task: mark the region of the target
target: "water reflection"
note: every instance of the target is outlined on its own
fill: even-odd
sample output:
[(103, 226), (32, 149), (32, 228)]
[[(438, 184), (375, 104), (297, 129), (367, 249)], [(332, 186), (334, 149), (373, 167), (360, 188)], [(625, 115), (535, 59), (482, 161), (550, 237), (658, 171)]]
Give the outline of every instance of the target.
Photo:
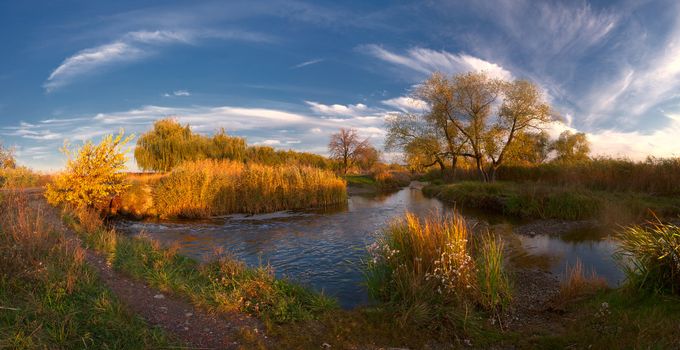
[[(433, 211), (453, 211), (438, 200), (424, 197), (419, 189), (406, 188), (392, 194), (379, 196), (350, 196), (347, 207), (339, 210), (308, 212), (289, 212), (250, 216), (236, 215), (197, 221), (151, 222), (120, 222), (119, 230), (134, 235), (142, 231), (165, 244), (179, 241), (182, 253), (198, 259), (206, 259), (217, 248), (222, 248), (250, 265), (269, 263), (280, 277), (285, 276), (338, 298), (344, 308), (368, 303), (368, 297), (362, 285), (361, 259), (365, 257), (365, 247), (374, 241), (376, 231), (391, 219), (408, 210), (422, 216)], [(620, 274), (610, 257), (615, 243), (598, 232), (591, 233), (594, 238), (562, 239), (554, 236), (540, 235), (531, 236), (508, 233), (508, 228), (517, 223), (500, 217), (465, 211), (465, 215), (493, 223), (497, 227), (506, 227), (506, 239), (512, 249), (511, 260), (518, 265), (536, 267), (562, 274), (566, 263), (573, 264), (578, 256), (587, 268), (591, 268), (615, 284), (620, 278)]]

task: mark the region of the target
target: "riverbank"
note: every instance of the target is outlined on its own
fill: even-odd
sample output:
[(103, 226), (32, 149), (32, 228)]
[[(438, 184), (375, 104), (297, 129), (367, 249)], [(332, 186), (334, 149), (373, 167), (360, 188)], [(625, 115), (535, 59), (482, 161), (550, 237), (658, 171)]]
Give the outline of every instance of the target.
[(490, 183), (474, 182), (460, 182), (449, 184), (431, 184), (422, 188), (425, 194), (462, 207), (474, 208), (505, 215), (524, 218), (578, 220), (596, 219), (605, 223), (625, 224), (655, 217), (672, 217), (680, 214), (680, 197), (656, 196), (642, 193), (593, 191), (577, 187), (558, 187), (535, 183), (523, 183), (501, 182)]
[[(525, 268), (508, 265), (513, 298), (500, 319), (470, 310), (454, 330), (442, 332), (429, 329), (410, 322), (400, 322), (405, 315), (381, 303), (345, 310), (332, 307), (309, 308), (311, 317), (295, 312), (295, 305), (313, 305), (301, 299), (290, 299), (299, 291), (295, 287), (282, 289), (286, 297), (282, 299), (260, 299), (272, 295), (271, 279), (243, 279), (242, 264), (232, 259), (223, 259), (213, 263), (199, 264), (183, 256), (174, 245), (161, 245), (145, 236), (132, 238), (102, 228), (95, 217), (68, 215), (64, 218), (77, 230), (87, 249), (100, 252), (98, 260), (86, 260), (85, 264), (102, 277), (93, 283), (119, 302), (118, 309), (133, 319), (128, 324), (136, 325), (141, 316), (151, 325), (140, 326), (135, 335), (125, 341), (134, 341), (142, 347), (154, 347), (162, 341), (173, 344), (182, 343), (180, 335), (197, 327), (198, 338), (212, 339), (209, 334), (214, 325), (202, 327), (197, 315), (203, 312), (233, 324), (232, 316), (250, 314), (254, 321), (228, 337), (230, 342), (237, 341), (243, 348), (308, 349), (323, 347), (373, 349), (395, 347), (416, 349), (477, 348), (556, 348), (651, 347), (668, 348), (677, 347), (676, 330), (680, 317), (680, 299), (670, 296), (642, 295), (627, 289), (601, 289), (570, 292), (568, 299), (561, 290), (567, 287), (552, 275), (534, 268)], [(114, 322), (92, 324), (93, 333), (117, 334), (127, 328)], [(35, 341), (27, 330), (9, 323), (7, 328)], [(373, 214), (364, 212), (377, 204), (372, 202), (365, 207), (354, 209), (375, 221)], [(388, 207), (404, 201), (403, 197), (396, 196), (383, 204)], [(52, 318), (53, 327), (62, 327), (68, 319)], [(13, 299), (3, 286), (2, 306)], [(90, 312), (92, 306), (75, 304), (78, 312)], [(417, 189), (405, 189), (401, 193), (416, 196)], [(205, 273), (220, 282), (206, 284)], [(542, 226), (534, 225), (535, 235), (543, 235)], [(55, 340), (45, 336), (43, 344), (54, 344)], [(165, 323), (171, 325), (161, 330), (152, 326)], [(236, 290), (249, 290), (246, 294), (230, 294)], [(164, 338), (156, 338), (155, 332), (165, 333)], [(422, 213), (430, 212), (429, 208), (421, 207)], [(98, 339), (96, 344), (112, 344)], [(268, 237), (276, 237), (276, 232), (269, 232)], [(0, 314), (6, 317), (5, 309)]]
[(360, 175), (347, 175), (343, 177), (347, 183), (348, 187), (348, 194), (376, 194), (392, 192), (404, 187), (408, 186), (411, 181), (411, 176), (407, 173), (399, 171), (383, 171), (376, 174)]

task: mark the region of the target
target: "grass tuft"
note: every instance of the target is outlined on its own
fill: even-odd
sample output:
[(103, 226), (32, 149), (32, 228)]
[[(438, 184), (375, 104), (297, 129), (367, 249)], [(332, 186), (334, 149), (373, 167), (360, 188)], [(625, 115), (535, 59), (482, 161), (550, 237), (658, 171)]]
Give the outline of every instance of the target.
[(623, 229), (617, 236), (619, 242), (619, 248), (615, 255), (626, 274), (628, 287), (659, 293), (665, 293), (680, 294), (680, 228), (676, 225), (657, 222), (644, 226), (631, 226)]

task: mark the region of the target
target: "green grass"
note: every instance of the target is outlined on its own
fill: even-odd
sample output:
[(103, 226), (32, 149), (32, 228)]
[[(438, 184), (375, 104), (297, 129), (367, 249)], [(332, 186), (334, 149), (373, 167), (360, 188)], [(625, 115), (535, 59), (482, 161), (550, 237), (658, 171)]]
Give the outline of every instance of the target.
[(395, 191), (403, 187), (408, 186), (411, 180), (411, 176), (407, 173), (402, 171), (380, 171), (376, 173), (368, 175), (345, 175), (344, 178), (348, 185), (353, 186), (370, 189), (376, 192), (388, 192)]
[(349, 185), (367, 185), (374, 186), (376, 185), (376, 181), (372, 176), (368, 175), (347, 175), (343, 177)]
[(568, 310), (568, 315), (572, 320), (566, 324), (566, 328), (558, 334), (520, 338), (517, 342), (520, 348), (544, 349), (566, 348), (589, 349), (668, 349), (680, 347), (680, 336), (678, 336), (678, 324), (680, 324), (680, 301), (679, 297), (642, 294), (631, 294), (623, 290), (614, 290), (600, 293), (590, 298), (570, 306)]
[(0, 348), (21, 349), (137, 349), (166, 347), (174, 344), (160, 329), (148, 327), (141, 319), (128, 311), (102, 283), (94, 269), (84, 261), (84, 253), (81, 248), (64, 239), (63, 234), (53, 231), (39, 209), (28, 205), (25, 199), (14, 197), (2, 204), (2, 218), (0, 232), (0, 323)]
[(163, 248), (156, 242), (144, 237), (130, 237), (119, 235), (102, 227), (86, 229), (88, 214), (72, 215), (65, 215), (65, 220), (73, 226), (91, 248), (106, 253), (114, 267), (158, 289), (186, 297), (196, 305), (211, 311), (222, 312), (243, 312), (275, 323), (314, 319), (324, 312), (337, 307), (335, 300), (285, 280), (275, 278), (271, 269), (265, 266), (250, 268), (228, 256), (218, 255), (214, 261), (206, 264), (199, 264), (194, 260), (176, 253), (177, 247)]
[(654, 196), (640, 193), (595, 191), (573, 187), (557, 187), (533, 183), (525, 183), (497, 182), (493, 183), (471, 182), (460, 182), (452, 184), (427, 185), (423, 190), (425, 194), (465, 207), (483, 209), (506, 215), (528, 218), (577, 220), (582, 219), (601, 219), (611, 222), (629, 222), (649, 217), (651, 212), (664, 216), (680, 215), (680, 198)]

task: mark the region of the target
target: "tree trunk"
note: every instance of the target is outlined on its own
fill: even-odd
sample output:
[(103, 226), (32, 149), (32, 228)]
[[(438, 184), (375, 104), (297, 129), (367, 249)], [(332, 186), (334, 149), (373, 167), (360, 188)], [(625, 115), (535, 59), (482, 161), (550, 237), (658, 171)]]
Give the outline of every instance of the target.
[(446, 176), (445, 175), (445, 165), (443, 161), (441, 159), (437, 158), (436, 161), (439, 164), (440, 168), (440, 172), (442, 177)]
[(451, 162), (451, 177), (454, 178), (455, 178), (456, 175), (457, 165), (458, 156), (453, 155)]
[(476, 160), (476, 164), (478, 172), (480, 176), (480, 180), (483, 182), (489, 182), (489, 180), (488, 176), (486, 172), (483, 168), (482, 161), (481, 163), (481, 158), (477, 157)]

